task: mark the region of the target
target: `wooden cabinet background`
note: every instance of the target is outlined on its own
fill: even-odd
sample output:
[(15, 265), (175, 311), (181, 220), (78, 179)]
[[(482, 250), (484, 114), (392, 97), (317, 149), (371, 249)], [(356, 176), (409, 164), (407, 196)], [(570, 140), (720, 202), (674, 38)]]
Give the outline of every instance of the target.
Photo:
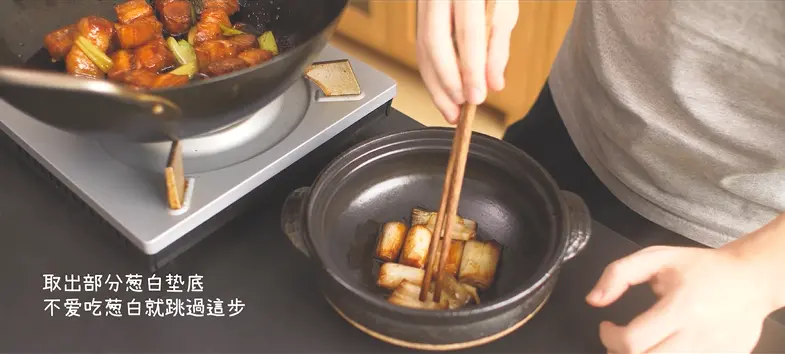
[[(503, 113), (505, 126), (517, 121), (527, 112), (535, 100), (548, 75), (553, 61), (572, 19), (575, 0), (560, 0), (542, 1), (520, 0), (520, 15), (517, 25), (512, 34), (510, 59), (505, 76), (507, 85), (503, 91), (490, 94), (486, 104)], [(350, 0), (350, 4), (340, 22), (338, 28), (338, 34), (358, 42), (416, 70), (415, 44), (416, 28), (416, 0)]]

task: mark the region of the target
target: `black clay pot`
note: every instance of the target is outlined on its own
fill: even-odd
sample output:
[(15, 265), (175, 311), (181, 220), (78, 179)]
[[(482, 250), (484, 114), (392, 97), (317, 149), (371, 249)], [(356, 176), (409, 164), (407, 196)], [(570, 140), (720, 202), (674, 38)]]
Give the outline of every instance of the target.
[(369, 335), (396, 345), (423, 350), (446, 350), (466, 348), (490, 342), (514, 331), (530, 319), (546, 302), (556, 282), (561, 265), (582, 250), (589, 240), (591, 220), (587, 207), (579, 196), (558, 189), (554, 181), (534, 160), (518, 149), (500, 140), (477, 133), (473, 134), (458, 214), (479, 222), (478, 239), (494, 239), (504, 246), (494, 286), (483, 294), (482, 304), (449, 311), (418, 310), (396, 306), (386, 302), (385, 293), (375, 285), (373, 252), (379, 227), (385, 222), (404, 219), (408, 222), (413, 207), (438, 210), (454, 129), (428, 128), (380, 137), (354, 147), (333, 161), (322, 172), (313, 186), (296, 189), (284, 204), (282, 226), (294, 245), (309, 257), (321, 271), (321, 288), (328, 301), (343, 318)]

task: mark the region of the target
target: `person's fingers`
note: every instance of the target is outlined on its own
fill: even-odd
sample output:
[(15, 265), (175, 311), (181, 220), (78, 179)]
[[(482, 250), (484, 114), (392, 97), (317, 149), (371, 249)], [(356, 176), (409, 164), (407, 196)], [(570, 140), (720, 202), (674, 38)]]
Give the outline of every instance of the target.
[(420, 65), (420, 71), (426, 86), (435, 105), (447, 122), (451, 124), (456, 124), (458, 117), (460, 108), (443, 90), (430, 63), (426, 61)]
[(618, 299), (629, 287), (647, 282), (655, 276), (659, 270), (671, 260), (674, 252), (671, 248), (665, 247), (650, 247), (618, 260), (608, 265), (595, 286), (587, 296), (586, 301), (593, 306), (602, 307), (609, 305)]
[(687, 333), (683, 332), (676, 332), (653, 347), (646, 351), (646, 353), (657, 353), (670, 354), (674, 353), (685, 352), (690, 346), (689, 344), (693, 342)]
[[(453, 124), (457, 121), (458, 111), (456, 100), (463, 100), (463, 95), (460, 86), (460, 80), (458, 76), (457, 62), (453, 59), (452, 65), (456, 74), (453, 74), (453, 83), (458, 85), (457, 89), (446, 90), (444, 85), (434, 67), (433, 57), (440, 57), (436, 51), (445, 50), (438, 48), (439, 43), (444, 42), (452, 43), (451, 36), (451, 8), (450, 1), (441, 1), (423, 0), (418, 2), (418, 13), (417, 52), (417, 59), (422, 78), (432, 100), (447, 122)], [(448, 51), (455, 57), (454, 50), (451, 46)], [(450, 92), (457, 92), (454, 97), (450, 97)]]
[[(430, 62), (434, 72), (433, 78), (438, 82), (440, 89), (457, 105), (465, 103), (465, 99), (458, 62), (453, 42), (452, 29), (452, 14), (453, 8), (451, 0), (419, 0), (418, 5), (418, 62)], [(432, 82), (430, 87), (437, 88)]]
[(511, 33), (517, 23), (519, 11), (518, 1), (501, 1), (496, 4), (488, 47), (487, 79), (489, 88), (495, 91), (500, 91), (504, 89), (505, 83), (504, 73), (509, 60)]
[(620, 326), (607, 322), (600, 325), (600, 336), (603, 343), (609, 351), (620, 353), (643, 353), (683, 328), (683, 322), (680, 317), (679, 308), (674, 305), (673, 297), (665, 297), (661, 299), (651, 308), (631, 321), (627, 326)]
[(611, 322), (607, 321), (601, 321), (599, 328), (599, 335), (601, 342), (606, 349), (607, 353), (622, 354), (626, 354), (626, 352), (620, 351), (618, 350), (617, 345), (615, 345), (616, 340), (615, 337), (618, 336), (621, 329), (621, 327)]
[(457, 42), (464, 95), (470, 104), (480, 104), (485, 100), (487, 93), (486, 66), (488, 53), (486, 27), (485, 10), (486, 2), (481, 0), (463, 0), (455, 2), (455, 34)]

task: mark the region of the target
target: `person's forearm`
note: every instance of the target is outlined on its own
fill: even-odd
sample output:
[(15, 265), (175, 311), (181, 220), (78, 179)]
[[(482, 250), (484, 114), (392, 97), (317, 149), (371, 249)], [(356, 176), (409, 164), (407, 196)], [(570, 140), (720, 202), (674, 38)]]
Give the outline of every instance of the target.
[(728, 246), (737, 250), (746, 259), (753, 263), (759, 271), (766, 273), (769, 277), (773, 294), (773, 310), (785, 307), (785, 214), (782, 214), (762, 228), (728, 245)]

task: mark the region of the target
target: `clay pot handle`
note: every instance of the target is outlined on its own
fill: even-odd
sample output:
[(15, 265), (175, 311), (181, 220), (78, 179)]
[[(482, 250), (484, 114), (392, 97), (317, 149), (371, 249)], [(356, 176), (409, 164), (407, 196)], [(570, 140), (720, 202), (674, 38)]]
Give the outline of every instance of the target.
[(587, 206), (581, 197), (571, 192), (565, 191), (561, 191), (562, 197), (567, 207), (568, 213), (568, 220), (569, 230), (567, 247), (562, 261), (568, 261), (581, 252), (587, 245), (591, 235), (592, 220), (589, 210)]
[(305, 212), (306, 202), (310, 193), (310, 187), (301, 187), (289, 194), (284, 203), (281, 215), (281, 226), (283, 231), (295, 247), (310, 259), (311, 255), (306, 243), (305, 218)]

